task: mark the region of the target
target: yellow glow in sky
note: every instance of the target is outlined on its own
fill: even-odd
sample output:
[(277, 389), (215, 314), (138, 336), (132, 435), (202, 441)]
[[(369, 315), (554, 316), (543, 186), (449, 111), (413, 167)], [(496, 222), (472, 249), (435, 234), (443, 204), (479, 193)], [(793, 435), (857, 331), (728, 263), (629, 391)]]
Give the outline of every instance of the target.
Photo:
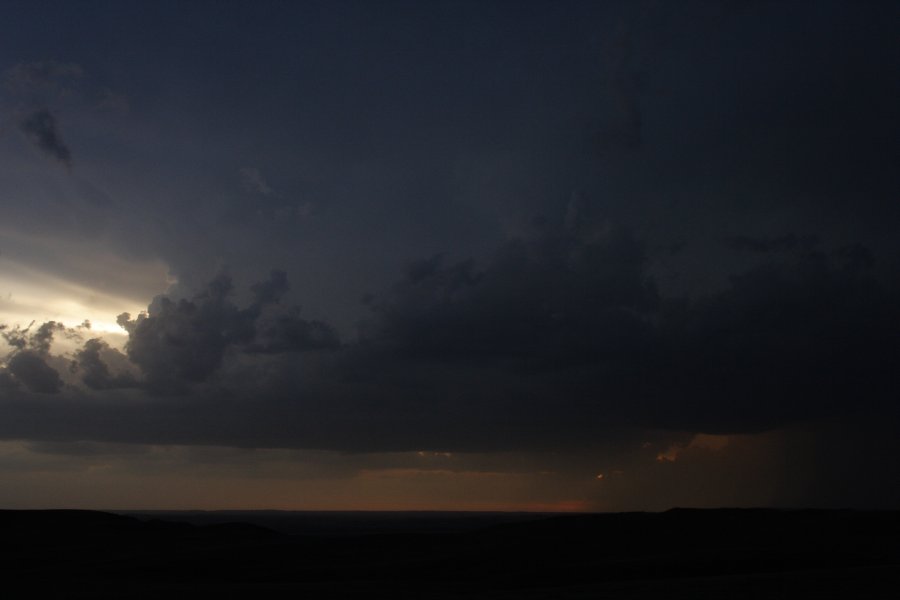
[(33, 321), (37, 324), (52, 320), (73, 328), (88, 320), (91, 324), (91, 331), (107, 337), (115, 344), (117, 337), (124, 339), (124, 333), (116, 322), (117, 315), (126, 312), (135, 314), (145, 309), (154, 295), (165, 292), (170, 283), (165, 265), (159, 261), (134, 261), (117, 256), (96, 244), (89, 243), (58, 246), (58, 242), (33, 237), (25, 241), (18, 237), (11, 239), (5, 234), (0, 236), (6, 251), (0, 254), (0, 324), (26, 327)]

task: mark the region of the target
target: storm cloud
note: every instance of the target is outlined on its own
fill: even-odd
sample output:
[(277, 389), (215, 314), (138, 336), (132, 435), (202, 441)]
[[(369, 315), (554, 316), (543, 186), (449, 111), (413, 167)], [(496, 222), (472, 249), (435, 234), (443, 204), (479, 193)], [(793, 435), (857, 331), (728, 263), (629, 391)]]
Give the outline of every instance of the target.
[(113, 374), (108, 363), (112, 361), (121, 365), (127, 360), (122, 353), (108, 345), (103, 339), (94, 338), (85, 342), (84, 346), (76, 352), (70, 370), (74, 372), (80, 372), (83, 383), (88, 387), (95, 390), (115, 389), (137, 387), (138, 383), (131, 372), (124, 370)]
[(283, 272), (273, 270), (270, 279), (253, 286), (254, 302), (246, 308), (239, 308), (228, 299), (233, 290), (229, 276), (221, 275), (208, 284), (205, 290), (190, 299), (174, 300), (166, 296), (158, 296), (145, 312), (133, 319), (126, 312), (118, 317), (118, 322), (129, 334), (126, 352), (129, 359), (139, 366), (151, 388), (180, 390), (184, 384), (206, 381), (219, 367), (227, 351), (251, 347), (255, 351), (296, 351), (337, 345), (337, 335), (325, 324), (305, 321), (298, 316), (297, 311), (275, 316), (263, 315), (266, 307), (276, 303), (289, 287)]
[[(250, 288), (252, 300), (243, 308), (234, 303), (231, 279), (221, 275), (190, 300), (159, 297), (137, 318), (119, 317), (129, 336), (123, 355), (92, 338), (77, 351), (73, 369), (87, 387), (100, 393), (141, 386), (158, 399), (130, 417), (125, 409), (112, 411), (123, 424), (110, 434), (117, 441), (189, 441), (153, 425), (203, 408), (218, 413), (206, 425), (191, 421), (191, 436), (208, 443), (363, 451), (435, 449), (487, 451), (590, 446), (594, 438), (624, 427), (723, 434), (763, 432), (823, 419), (876, 414), (891, 421), (899, 416), (891, 401), (900, 326), (900, 299), (895, 289), (878, 282), (869, 263), (853, 260), (843, 248), (760, 264), (734, 277), (726, 290), (693, 299), (666, 296), (654, 285), (646, 245), (626, 230), (605, 226), (573, 228), (570, 222), (503, 245), (483, 267), (473, 260), (446, 263), (437, 257), (412, 265), (402, 280), (368, 300), (370, 316), (361, 323), (357, 340), (342, 344), (329, 324), (302, 319), (297, 308), (277, 306), (289, 285), (280, 271)], [(38, 329), (8, 362), (7, 371), (33, 392), (60, 391), (38, 353), (51, 327)], [(101, 356), (127, 361), (140, 378), (121, 367), (113, 376)], [(76, 419), (67, 435), (80, 436)], [(233, 399), (217, 407), (221, 393)]]
[[(0, 70), (0, 323), (0, 436), (17, 444), (129, 444), (233, 447), (361, 454), (410, 453), (392, 466), (415, 471), (419, 458), (472, 453), (486, 470), (491, 454), (506, 453), (521, 470), (586, 472), (591, 484), (617, 486), (617, 470), (637, 472), (621, 498), (652, 495), (682, 474), (694, 485), (755, 463), (825, 474), (829, 462), (842, 465), (828, 481), (871, 479), (866, 498), (877, 498), (876, 466), (900, 459), (892, 440), (900, 429), (893, 358), (900, 354), (899, 110), (897, 3), (830, 0), (813, 3), (728, 2), (466, 3), (348, 3), (340, 8), (273, 2), (249, 9), (224, 6), (212, 20), (205, 5), (141, 7), (125, 3), (42, 9), (21, 5), (22, 18), (0, 21)], [(792, 435), (817, 450), (794, 462)], [(789, 489), (760, 467), (753, 482)], [(722, 448), (694, 444), (697, 436), (715, 436)], [(57, 32), (78, 26), (78, 44)]]
[[(22, 383), (29, 391), (44, 394), (55, 394), (62, 388), (63, 382), (57, 370), (47, 364), (54, 335), (61, 332), (66, 333), (66, 328), (60, 323), (51, 321), (43, 324), (32, 332), (32, 325), (24, 329), (0, 326), (0, 334), (12, 349), (0, 366), (0, 373), (6, 381), (5, 386), (9, 389)], [(76, 335), (73, 331), (70, 335)]]

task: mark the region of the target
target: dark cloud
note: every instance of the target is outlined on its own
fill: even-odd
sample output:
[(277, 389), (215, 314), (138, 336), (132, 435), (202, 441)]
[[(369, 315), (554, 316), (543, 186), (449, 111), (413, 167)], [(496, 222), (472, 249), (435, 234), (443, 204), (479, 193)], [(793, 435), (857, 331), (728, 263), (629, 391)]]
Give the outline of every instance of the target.
[(407, 270), (407, 277), (410, 282), (415, 284), (426, 278), (434, 275), (438, 271), (442, 264), (443, 258), (442, 254), (435, 254), (432, 258), (416, 261), (410, 264)]
[(7, 362), (6, 367), (8, 371), (17, 381), (22, 383), (28, 390), (38, 393), (56, 393), (62, 388), (63, 382), (58, 372), (46, 363), (44, 357), (30, 350), (24, 350), (15, 353)]
[(284, 353), (334, 349), (338, 348), (340, 344), (337, 334), (333, 327), (324, 322), (316, 320), (306, 320), (300, 317), (298, 308), (293, 308), (281, 314), (264, 316), (259, 321), (255, 341), (247, 347), (247, 352), (262, 353)]
[(130, 111), (130, 102), (127, 96), (121, 93), (105, 88), (99, 92), (99, 99), (95, 105), (99, 110), (115, 114), (124, 115)]
[[(895, 388), (893, 359), (900, 351), (900, 293), (876, 277), (859, 247), (798, 254), (770, 253), (775, 258), (734, 276), (726, 289), (692, 299), (665, 296), (654, 284), (646, 245), (626, 230), (604, 224), (568, 223), (504, 243), (489, 261), (427, 259), (415, 264), (391, 289), (370, 299), (370, 316), (361, 327), (358, 341), (342, 345), (327, 323), (302, 319), (295, 309), (277, 304), (289, 287), (282, 272), (251, 288), (252, 300), (244, 309), (233, 303), (231, 279), (221, 275), (191, 299), (156, 298), (146, 315), (120, 319), (129, 334), (125, 356), (144, 378), (129, 378), (127, 361), (108, 369), (110, 362), (126, 358), (92, 339), (74, 355), (81, 381), (96, 394), (124, 393), (138, 381), (157, 398), (138, 409), (84, 405), (81, 414), (54, 426), (53, 436), (114, 441), (202, 443), (365, 451), (438, 450), (465, 451), (535, 450), (589, 447), (623, 428), (720, 433), (768, 431), (817, 420), (879, 416), (886, 423), (900, 418), (891, 399)], [(14, 340), (27, 339), (8, 372), (32, 391), (52, 389), (35, 382), (48, 375), (34, 350), (45, 338), (40, 329), (33, 335), (9, 335)], [(43, 426), (22, 416), (22, 428), (31, 423), (37, 437)]]
[(81, 380), (91, 389), (100, 390), (137, 387), (138, 383), (133, 374), (126, 371), (112, 374), (107, 363), (111, 360), (120, 364), (127, 359), (118, 350), (111, 348), (103, 339), (95, 338), (87, 341), (82, 348), (75, 353), (75, 358), (72, 364), (72, 371), (81, 371)]
[(10, 372), (4, 368), (0, 370), (0, 392), (11, 392), (17, 388), (19, 384)]
[[(495, 409), (506, 407), (516, 412), (501, 418), (535, 428), (551, 412), (572, 435), (590, 435), (591, 425), (603, 429), (611, 421), (656, 428), (718, 432), (759, 431), (808, 419), (884, 409), (893, 388), (891, 357), (899, 351), (900, 314), (897, 291), (879, 282), (869, 270), (869, 260), (843, 258), (847, 250), (805, 254), (793, 260), (766, 263), (734, 277), (726, 290), (692, 300), (663, 297), (647, 275), (648, 261), (642, 245), (625, 232), (614, 232), (590, 241), (558, 233), (506, 245), (491, 264), (480, 270), (465, 262), (444, 267), (432, 260), (417, 266), (386, 298), (372, 302), (376, 317), (367, 327), (363, 345), (405, 360), (398, 380), (419, 381), (425, 372), (435, 379), (425, 385), (465, 397), (471, 380), (446, 366), (462, 361), (471, 365), (469, 373), (490, 390), (494, 407), (466, 405), (473, 420), (492, 421)], [(517, 372), (530, 385), (528, 393), (507, 384)]]
[(57, 122), (53, 114), (47, 108), (42, 108), (31, 113), (21, 120), (20, 127), (37, 147), (48, 156), (57, 160), (66, 166), (71, 168), (71, 152), (59, 133)]
[[(634, 396), (636, 416), (643, 423), (674, 428), (693, 428), (710, 432), (757, 431), (811, 418), (856, 414), (885, 409), (894, 383), (890, 358), (899, 350), (896, 334), (900, 329), (900, 313), (897, 309), (897, 292), (880, 283), (857, 264), (840, 263), (814, 254), (791, 264), (768, 263), (733, 278), (729, 289), (679, 308), (676, 304), (663, 313), (655, 344), (636, 373)], [(888, 409), (885, 417), (895, 418), (894, 410)]]
[(54, 321), (49, 321), (39, 325), (33, 332), (34, 322), (24, 329), (18, 326), (10, 328), (6, 325), (0, 326), (0, 334), (8, 344), (16, 350), (29, 349), (41, 355), (48, 355), (56, 333), (69, 337), (78, 338), (79, 334), (78, 329), (68, 329), (61, 323)]
[(81, 78), (85, 73), (79, 64), (50, 61), (39, 61), (37, 62), (19, 63), (7, 69), (4, 75), (4, 83), (7, 90), (16, 94), (28, 96), (47, 94), (57, 95), (69, 92), (68, 85), (73, 81)]
[(589, 361), (605, 355), (627, 352), (632, 340), (647, 326), (644, 320), (659, 303), (657, 291), (644, 272), (647, 259), (645, 247), (626, 231), (613, 230), (582, 238), (567, 231), (548, 232), (536, 238), (515, 240), (505, 245), (490, 264), (479, 270), (471, 259), (444, 266), (439, 256), (411, 266), (406, 279), (398, 283), (387, 297), (371, 302), (378, 317), (367, 332), (366, 343), (379, 344), (402, 354), (421, 358), (470, 360), (515, 359), (533, 367)]
[(9, 345), (16, 349), (24, 349), (28, 342), (27, 337), (28, 329), (24, 330), (17, 326), (11, 329), (5, 323), (0, 326), (0, 332), (2, 332), (2, 336), (7, 343)]
[(51, 320), (41, 325), (32, 332), (33, 323), (24, 329), (17, 327), (11, 329), (5, 326), (0, 326), (0, 334), (13, 350), (5, 359), (5, 364), (0, 370), (0, 376), (4, 381), (0, 386), (12, 391), (20, 382), (30, 391), (38, 393), (58, 393), (63, 386), (63, 382), (58, 372), (46, 362), (52, 358), (50, 352), (54, 337), (58, 333), (77, 339), (78, 331), (68, 329), (62, 324)]
[(45, 355), (49, 353), (54, 337), (58, 333), (64, 333), (68, 330), (63, 324), (54, 321), (51, 321), (41, 324), (34, 333), (30, 335), (29, 344), (30, 348), (39, 353)]
[(68, 442), (61, 442), (46, 441), (30, 443), (26, 446), (29, 451), (41, 454), (80, 456), (90, 457), (95, 456), (104, 456), (141, 455), (150, 453), (149, 448), (133, 444), (109, 444), (86, 441)]
[[(146, 315), (121, 319), (129, 337), (121, 353), (91, 339), (64, 356), (55, 355), (37, 327), (7, 332), (10, 352), (0, 367), (0, 435), (12, 438), (376, 450), (528, 450), (588, 455), (599, 439), (624, 448), (633, 430), (760, 432), (823, 420), (879, 423), (886, 438), (899, 430), (892, 359), (900, 353), (898, 153), (897, 3), (823, 1), (814, 3), (732, 2), (543, 3), (515, 12), (501, 3), (404, 10), (403, 22), (367, 3), (308, 16), (287, 2), (257, 20), (223, 9), (212, 28), (204, 6), (186, 6), (174, 21), (166, 7), (137, 16), (130, 4), (35, 13), (40, 32), (0, 22), (10, 54), (39, 56), (58, 46), (45, 37), (78, 21), (90, 73), (116, 80), (93, 81), (63, 63), (21, 65), (8, 72), (2, 102), (17, 119), (47, 113), (27, 135), (0, 136), (0, 198), (5, 198), (3, 257), (34, 268), (34, 279), (77, 282), (60, 295), (88, 288), (113, 292), (134, 306), (166, 288), (165, 278), (136, 277), (132, 258), (160, 260), (178, 282), (177, 290), (153, 301)], [(63, 116), (67, 142), (77, 140), (84, 181), (36, 166), (31, 141), (56, 160), (69, 160), (55, 117)], [(822, 472), (841, 457), (840, 427), (822, 442)], [(228, 277), (203, 286), (223, 263), (250, 288), (233, 290)], [(882, 462), (847, 451), (856, 463), (887, 464), (898, 457), (895, 444), (885, 444)], [(46, 237), (38, 261), (26, 264), (32, 232)], [(107, 84), (127, 94), (132, 110), (104, 91)], [(88, 252), (75, 242), (87, 234), (97, 248)], [(269, 265), (285, 265), (289, 271), (264, 277)], [(722, 469), (694, 473), (692, 486)], [(0, 275), (17, 282), (27, 272), (8, 270)]]
[(609, 36), (603, 57), (607, 74), (607, 83), (611, 109), (606, 119), (603, 131), (597, 134), (598, 146), (604, 154), (611, 150), (635, 150), (643, 144), (643, 116), (640, 104), (640, 75), (636, 58), (631, 24), (621, 19), (613, 33)]
[(777, 252), (799, 250), (812, 251), (820, 242), (819, 237), (815, 235), (798, 236), (792, 232), (782, 236), (759, 238), (744, 235), (727, 238), (726, 243), (735, 250), (762, 253)]
[(260, 307), (265, 305), (279, 302), (284, 295), (291, 289), (285, 271), (273, 270), (270, 274), (270, 278), (265, 281), (257, 283), (251, 286), (251, 290), (254, 295), (255, 306)]
[(264, 196), (269, 196), (276, 193), (268, 184), (259, 169), (251, 167), (244, 167), (239, 170), (242, 186), (246, 191)]
[(863, 244), (857, 243), (838, 248), (836, 253), (839, 258), (846, 262), (848, 268), (854, 271), (873, 267), (875, 264), (875, 256), (872, 250)]
[(147, 311), (133, 319), (126, 313), (118, 316), (118, 322), (129, 334), (126, 352), (129, 359), (139, 366), (151, 387), (179, 387), (182, 383), (203, 381), (218, 368), (229, 345), (238, 342), (247, 342), (252, 339), (254, 315), (240, 310), (227, 300), (232, 286), (229, 278), (221, 276), (209, 284), (208, 288), (193, 299), (176, 301), (164, 296), (157, 297)]
[(254, 301), (246, 308), (239, 308), (230, 299), (233, 287), (230, 277), (221, 274), (192, 299), (174, 300), (166, 296), (157, 297), (147, 311), (133, 319), (126, 313), (118, 316), (118, 322), (129, 334), (126, 350), (127, 357), (140, 368), (149, 387), (156, 390), (183, 391), (188, 384), (205, 381), (219, 368), (227, 351), (276, 352), (301, 351), (337, 344), (336, 334), (326, 324), (302, 320), (295, 310), (285, 315), (272, 315), (264, 311), (277, 302), (290, 289), (284, 272), (273, 271), (268, 280), (252, 286)]

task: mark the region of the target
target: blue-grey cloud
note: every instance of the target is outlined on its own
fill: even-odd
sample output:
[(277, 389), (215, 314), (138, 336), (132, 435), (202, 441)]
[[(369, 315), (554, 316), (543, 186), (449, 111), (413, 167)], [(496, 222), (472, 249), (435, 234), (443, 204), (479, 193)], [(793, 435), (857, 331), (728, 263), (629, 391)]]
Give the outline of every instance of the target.
[(818, 236), (814, 235), (799, 236), (793, 233), (789, 233), (784, 235), (764, 238), (756, 238), (744, 235), (730, 237), (726, 241), (727, 245), (737, 250), (759, 253), (766, 253), (799, 250), (810, 252), (820, 243)]
[(233, 289), (230, 277), (222, 274), (208, 284), (207, 288), (190, 299), (174, 300), (164, 295), (156, 298), (146, 312), (133, 318), (126, 313), (119, 316), (118, 322), (129, 334), (126, 350), (127, 357), (140, 368), (150, 388), (159, 391), (183, 391), (188, 384), (204, 382), (219, 368), (227, 351), (276, 352), (300, 351), (337, 346), (337, 336), (330, 327), (322, 323), (304, 321), (294, 310), (284, 314), (269, 314), (265, 309), (277, 303), (289, 287), (283, 271), (273, 271), (269, 279), (251, 287), (255, 300), (246, 308), (237, 307), (230, 299)]
[[(0, 204), (5, 201), (3, 255), (28, 266), (35, 281), (59, 281), (45, 295), (81, 294), (95, 321), (129, 309), (121, 352), (94, 339), (47, 351), (28, 335), (13, 335), (0, 369), (0, 435), (20, 439), (85, 439), (367, 450), (486, 450), (583, 448), (631, 427), (714, 432), (756, 432), (826, 419), (884, 423), (882, 430), (899, 431), (890, 357), (898, 355), (898, 131), (896, 2), (685, 2), (537, 3), (512, 12), (504, 3), (410, 5), (398, 13), (362, 3), (314, 11), (282, 2), (247, 20), (244, 11), (225, 8), (212, 24), (203, 6), (185, 6), (175, 21), (165, 4), (138, 12), (128, 3), (50, 12), (22, 5), (36, 29), (0, 21), (0, 40), (14, 56), (56, 56), (58, 62), (26, 63), (9, 69), (0, 100), (14, 127), (33, 117), (26, 135), (0, 135)], [(128, 97), (129, 111), (97, 111), (106, 86)], [(40, 164), (41, 155), (61, 163), (78, 160), (80, 179)], [(156, 276), (131, 277), (135, 257), (154, 261)], [(78, 51), (52, 33), (79, 26)], [(145, 316), (134, 316), (137, 297), (150, 304)], [(224, 264), (235, 277), (212, 280)]]
[(82, 381), (86, 386), (94, 390), (119, 389), (138, 387), (139, 383), (132, 372), (121, 369), (115, 373), (110, 369), (109, 362), (117, 363), (121, 366), (127, 360), (125, 356), (115, 348), (111, 348), (108, 343), (99, 338), (94, 338), (85, 342), (84, 346), (75, 352), (75, 357), (70, 367), (71, 371), (79, 373)]
[(56, 393), (62, 388), (62, 380), (58, 372), (46, 363), (44, 357), (32, 351), (24, 350), (14, 354), (7, 362), (6, 369), (15, 380), (22, 383), (28, 390), (38, 393)]
[(63, 382), (57, 370), (48, 364), (52, 342), (56, 334), (61, 333), (77, 338), (78, 334), (73, 330), (68, 330), (60, 323), (49, 321), (32, 330), (33, 324), (24, 329), (17, 327), (11, 329), (5, 326), (0, 327), (0, 335), (12, 349), (0, 365), (0, 373), (5, 382), (3, 386), (10, 390), (21, 384), (31, 392), (53, 394), (62, 390)]
[(18, 63), (8, 68), (4, 74), (4, 86), (11, 94), (28, 99), (39, 99), (44, 101), (62, 95), (72, 93), (70, 87), (73, 82), (83, 77), (84, 71), (80, 65), (73, 63), (58, 62), (53, 60)]
[(46, 107), (30, 113), (20, 121), (20, 127), (38, 149), (48, 156), (62, 163), (67, 167), (71, 167), (72, 160), (70, 149), (62, 139), (55, 116)]
[[(144, 442), (161, 435), (166, 441), (190, 442), (173, 432), (163, 434), (154, 425), (196, 409), (218, 411), (217, 423), (190, 429), (197, 442), (354, 450), (407, 450), (424, 447), (464, 450), (533, 449), (589, 444), (593, 437), (623, 426), (724, 433), (764, 431), (819, 419), (878, 414), (887, 421), (899, 417), (889, 401), (893, 390), (893, 358), (900, 350), (900, 293), (874, 276), (872, 264), (845, 247), (762, 263), (734, 276), (729, 288), (691, 300), (667, 296), (654, 285), (645, 244), (625, 229), (546, 226), (539, 234), (505, 243), (485, 265), (471, 260), (445, 263), (439, 256), (416, 263), (396, 285), (369, 299), (370, 317), (361, 325), (358, 341), (342, 344), (328, 323), (303, 319), (296, 308), (278, 305), (289, 287), (282, 271), (251, 287), (251, 301), (243, 308), (234, 303), (231, 279), (221, 275), (193, 298), (177, 300), (162, 295), (138, 318), (120, 317), (129, 335), (123, 355), (92, 339), (75, 353), (74, 371), (97, 394), (139, 386), (158, 398), (137, 421), (109, 435), (125, 442), (131, 432)], [(6, 332), (18, 358), (6, 367), (12, 377), (32, 391), (59, 391), (59, 383), (46, 384), (48, 371), (39, 361), (56, 326), (51, 323), (32, 332)], [(217, 396), (239, 400), (215, 409)], [(114, 371), (106, 367), (108, 360), (121, 362)], [(124, 368), (126, 357), (137, 377)]]
[(275, 192), (269, 185), (258, 168), (250, 167), (244, 167), (239, 170), (242, 185), (245, 190), (252, 193), (267, 196), (273, 195)]

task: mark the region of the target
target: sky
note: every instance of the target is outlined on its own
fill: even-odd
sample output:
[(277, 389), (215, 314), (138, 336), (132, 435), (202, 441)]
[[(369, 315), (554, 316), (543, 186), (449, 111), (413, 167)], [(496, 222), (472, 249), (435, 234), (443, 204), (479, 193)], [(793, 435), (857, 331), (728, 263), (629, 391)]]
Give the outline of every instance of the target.
[(891, 1), (367, 2), (4, 2), (0, 36), (0, 487), (0, 508), (619, 511), (718, 506), (900, 508), (900, 486), (892, 467), (900, 458), (900, 215), (899, 4)]

